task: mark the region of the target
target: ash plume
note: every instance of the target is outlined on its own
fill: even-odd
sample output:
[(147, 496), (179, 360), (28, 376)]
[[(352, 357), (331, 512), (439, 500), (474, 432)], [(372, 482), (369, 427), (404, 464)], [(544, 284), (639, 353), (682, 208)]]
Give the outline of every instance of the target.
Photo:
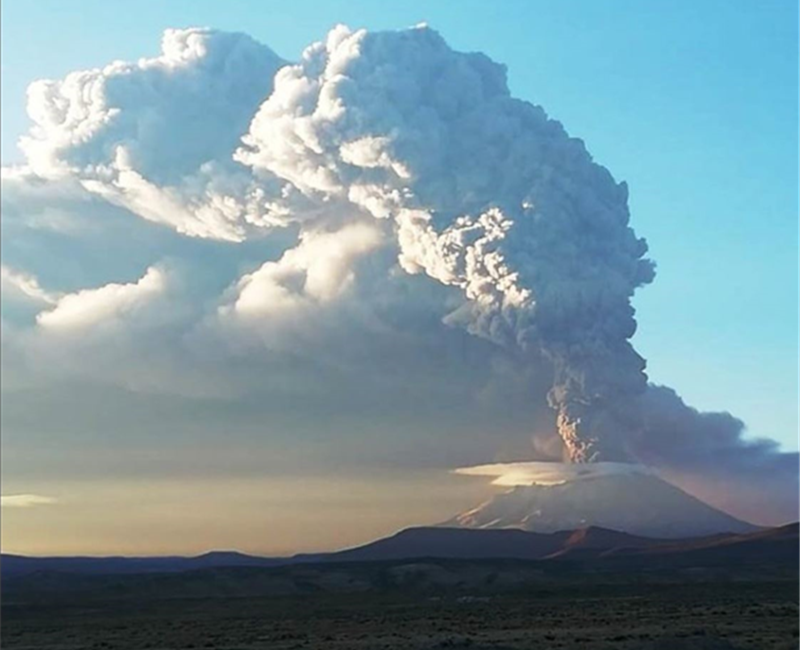
[[(698, 459), (730, 459), (735, 472), (758, 455), (753, 475), (781, 465), (780, 477), (796, 485), (796, 454), (743, 443), (743, 426), (718, 426), (720, 417), (694, 412), (676, 396), (648, 387), (644, 360), (630, 344), (637, 326), (631, 296), (655, 278), (645, 241), (631, 229), (627, 185), (618, 181), (540, 107), (510, 96), (504, 67), (480, 53), (456, 53), (429, 27), (374, 33), (338, 26), (290, 65), (248, 36), (203, 29), (168, 30), (158, 56), (71, 74), (61, 81), (36, 82), (29, 91), (28, 111), (35, 124), (22, 143), (26, 167), (4, 171), (4, 217), (21, 218), (31, 206), (67, 201), (89, 215), (121, 210), (190, 238), (237, 244), (252, 251), (276, 233), (295, 244), (243, 264), (227, 290), (209, 295), (179, 294), (183, 285), (153, 260), (134, 277), (64, 294), (47, 291), (18, 271), (3, 275), (27, 301), (47, 304), (32, 338), (50, 336), (68, 319), (80, 331), (100, 321), (137, 318), (150, 343), (163, 325), (147, 306), (180, 303), (167, 289), (184, 301), (183, 312), (237, 340), (243, 329), (224, 329), (230, 322), (258, 329), (263, 347), (313, 355), (322, 347), (283, 341), (325, 326), (360, 344), (361, 329), (388, 333), (395, 348), (400, 337), (370, 308), (382, 301), (399, 310), (400, 297), (422, 310), (436, 300), (435, 319), (497, 344), (538, 375), (533, 405), (547, 397), (567, 460), (574, 463), (645, 462), (679, 471)], [(169, 353), (189, 336), (182, 330), (164, 336)], [(330, 344), (324, 352), (335, 358), (343, 346)], [(180, 323), (195, 337), (197, 323)]]
[(593, 161), (581, 141), (570, 137), (558, 122), (549, 119), (541, 108), (510, 97), (504, 68), (481, 54), (454, 53), (437, 33), (425, 27), (397, 33), (353, 32), (339, 26), (326, 40), (307, 49), (300, 64), (283, 68), (276, 77), (274, 91), (260, 109), (235, 156), (241, 163), (287, 180), (314, 203), (342, 204), (365, 215), (393, 221), (401, 267), (408, 273), (424, 273), (444, 284), (459, 287), (468, 301), (446, 319), (494, 341), (537, 349), (554, 364), (554, 381), (549, 397), (570, 460), (578, 462), (627, 459), (620, 441), (639, 423), (629, 407), (646, 386), (645, 363), (629, 344), (636, 327), (630, 300), (636, 288), (653, 279), (653, 264), (644, 257), (648, 246), (630, 229), (626, 186)]

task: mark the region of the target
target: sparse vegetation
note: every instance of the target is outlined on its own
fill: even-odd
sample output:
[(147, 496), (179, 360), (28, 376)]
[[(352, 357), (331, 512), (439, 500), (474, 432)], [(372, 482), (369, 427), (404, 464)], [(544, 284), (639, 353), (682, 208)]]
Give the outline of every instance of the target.
[[(103, 578), (92, 590), (6, 593), (3, 604), (2, 648), (11, 650), (88, 649), (143, 650), (147, 648), (227, 650), (315, 650), (427, 650), (449, 648), (524, 650), (789, 650), (797, 647), (797, 580), (790, 576), (756, 577), (731, 573), (701, 580), (681, 574), (626, 574), (577, 577), (569, 574), (539, 576), (538, 583), (502, 590), (487, 587), (485, 577), (447, 584), (392, 584), (385, 579), (391, 568), (368, 565), (351, 568), (362, 585), (374, 579), (371, 590), (331, 592), (318, 587), (345, 570), (340, 567), (304, 569), (304, 579), (317, 585), (301, 594), (274, 596), (257, 595), (260, 573), (286, 581), (285, 570), (239, 570), (226, 577), (227, 594), (212, 598), (196, 586), (206, 579), (215, 585), (219, 572), (194, 572), (160, 581), (158, 576), (147, 577), (145, 589), (136, 579)], [(507, 568), (502, 564), (484, 569), (498, 575), (498, 584)], [(465, 576), (476, 574), (475, 566), (460, 565)], [(113, 582), (114, 600), (104, 587)], [(189, 590), (178, 596), (181, 580)], [(248, 586), (244, 591), (236, 587), (237, 581)]]

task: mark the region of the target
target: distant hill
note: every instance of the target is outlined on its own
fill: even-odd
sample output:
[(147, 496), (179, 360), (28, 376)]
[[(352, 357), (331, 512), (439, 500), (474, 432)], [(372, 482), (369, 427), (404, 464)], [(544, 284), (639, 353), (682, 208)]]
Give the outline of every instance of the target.
[(0, 577), (5, 578), (44, 571), (52, 571), (88, 575), (162, 573), (173, 573), (213, 567), (258, 567), (275, 566), (283, 561), (278, 559), (252, 556), (230, 551), (216, 551), (193, 557), (174, 556), (154, 557), (126, 557), (122, 556), (100, 557), (81, 556), (71, 557), (35, 557), (7, 554), (0, 556)]
[(312, 556), (295, 556), (296, 561), (367, 561), (392, 560), (417, 557), (465, 559), (509, 558), (528, 560), (539, 560), (555, 556), (567, 549), (573, 548), (610, 549), (622, 547), (649, 547), (662, 541), (594, 527), (573, 531), (561, 531), (553, 533), (534, 533), (516, 529), (488, 529), (484, 530), (434, 527), (418, 527), (403, 530), (392, 536), (355, 548), (328, 554)]
[[(589, 585), (638, 583), (645, 581), (686, 583), (709, 580), (797, 580), (798, 563), (798, 524), (791, 525), (744, 535), (722, 535), (701, 539), (675, 541), (653, 540), (596, 528), (545, 535), (520, 531), (492, 531), (449, 529), (410, 529), (362, 547), (331, 554), (284, 559), (252, 558), (235, 554), (212, 554), (175, 563), (177, 558), (160, 558), (168, 570), (158, 571), (158, 565), (132, 558), (122, 572), (102, 573), (109, 569), (120, 569), (104, 557), (97, 566), (88, 565), (89, 558), (65, 558), (61, 569), (54, 557), (30, 573), (8, 573), (8, 569), (26, 558), (3, 557), (3, 607), (25, 603), (68, 602), (79, 594), (95, 602), (195, 598), (221, 598), (383, 592), (429, 593), (497, 593), (520, 589), (547, 589), (557, 584)], [(219, 566), (178, 570), (178, 566), (193, 566), (205, 562), (222, 562)]]
[(672, 541), (647, 547), (606, 549), (599, 557), (607, 562), (613, 562), (625, 566), (699, 566), (703, 567), (742, 566), (765, 564), (777, 564), (796, 565), (799, 559), (800, 549), (800, 526), (797, 522), (787, 525), (746, 534), (715, 535), (706, 538)]
[(251, 556), (233, 552), (214, 552), (195, 557), (165, 557), (143, 558), (108, 557), (59, 557), (37, 558), (4, 554), (0, 563), (0, 575), (4, 583), (28, 576), (54, 573), (86, 576), (179, 573), (207, 569), (264, 569), (291, 566), (408, 561), (417, 559), (440, 560), (506, 560), (535, 561), (545, 565), (568, 562), (599, 570), (622, 570), (645, 567), (661, 568), (695, 566), (746, 566), (762, 564), (796, 564), (798, 559), (798, 523), (777, 528), (742, 534), (724, 534), (679, 540), (654, 539), (596, 527), (550, 533), (535, 533), (509, 529), (411, 528), (362, 546), (333, 553), (294, 556), (290, 558), (270, 558)]

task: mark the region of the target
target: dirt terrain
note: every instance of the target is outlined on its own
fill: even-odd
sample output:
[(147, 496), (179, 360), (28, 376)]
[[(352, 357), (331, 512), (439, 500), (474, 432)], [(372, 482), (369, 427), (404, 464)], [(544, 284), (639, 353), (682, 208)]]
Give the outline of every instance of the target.
[[(766, 579), (732, 575), (692, 576), (691, 571), (680, 576), (649, 575), (543, 576), (512, 589), (494, 587), (482, 580), (482, 587), (466, 578), (476, 567), (439, 568), (465, 577), (463, 582), (436, 585), (419, 577), (433, 570), (416, 564), (367, 571), (360, 578), (371, 580), (371, 589), (341, 590), (342, 570), (324, 568), (300, 582), (301, 594), (261, 597), (253, 574), (275, 574), (269, 569), (202, 572), (168, 577), (174, 583), (159, 582), (164, 576), (149, 576), (147, 586), (109, 577), (73, 592), (38, 588), (3, 599), (2, 648), (71, 650), (84, 649), (316, 649), (399, 650), (447, 648), (626, 650), (723, 650), (733, 648), (757, 650), (791, 650), (798, 645), (798, 581), (790, 576)], [(324, 589), (320, 575), (331, 581), (331, 571), (337, 571), (338, 594)], [(211, 583), (221, 596), (210, 597), (196, 586)], [(381, 580), (404, 573), (407, 577), (379, 589)], [(494, 571), (501, 579), (508, 567)]]

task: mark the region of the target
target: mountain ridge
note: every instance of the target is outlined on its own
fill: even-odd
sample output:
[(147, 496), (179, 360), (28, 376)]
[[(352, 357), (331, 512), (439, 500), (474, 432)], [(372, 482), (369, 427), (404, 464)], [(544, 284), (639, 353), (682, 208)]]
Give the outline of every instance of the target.
[(641, 565), (671, 562), (676, 558), (697, 557), (716, 560), (714, 556), (733, 562), (779, 559), (786, 560), (797, 554), (799, 523), (794, 523), (744, 534), (725, 534), (679, 540), (648, 538), (597, 527), (551, 533), (535, 533), (513, 529), (474, 529), (431, 527), (412, 527), (363, 545), (330, 553), (300, 554), (286, 558), (252, 556), (230, 551), (213, 551), (192, 557), (172, 556), (150, 558), (114, 557), (34, 557), (3, 553), (0, 559), (0, 576), (4, 580), (48, 572), (88, 575), (171, 573), (220, 568), (274, 568), (296, 565), (384, 562), (431, 558), (447, 560), (512, 560), (552, 562), (571, 561), (598, 563), (633, 563)]

